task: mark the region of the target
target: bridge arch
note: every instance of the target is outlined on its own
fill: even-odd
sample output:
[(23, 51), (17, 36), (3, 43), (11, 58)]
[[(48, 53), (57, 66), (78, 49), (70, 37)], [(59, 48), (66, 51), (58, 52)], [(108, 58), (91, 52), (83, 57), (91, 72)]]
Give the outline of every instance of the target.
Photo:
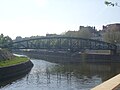
[(12, 43), (7, 45), (7, 48), (14, 49), (44, 49), (51, 50), (49, 49), (60, 50), (69, 50), (75, 52), (75, 51), (79, 51), (87, 49), (94, 50), (110, 50), (114, 53), (116, 53), (117, 46), (113, 44), (101, 41), (91, 39), (87, 39), (74, 37), (42, 37), (38, 38), (30, 39), (14, 42)]

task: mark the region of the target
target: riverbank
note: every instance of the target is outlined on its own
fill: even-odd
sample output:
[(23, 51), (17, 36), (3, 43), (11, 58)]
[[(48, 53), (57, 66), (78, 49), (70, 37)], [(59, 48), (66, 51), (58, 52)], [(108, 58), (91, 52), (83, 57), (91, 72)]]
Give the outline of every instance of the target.
[(16, 64), (11, 66), (3, 67), (0, 68), (0, 82), (3, 81), (11, 79), (9, 78), (17, 77), (21, 75), (27, 74), (31, 69), (33, 66), (32, 62), (29, 60), (23, 63)]
[(27, 57), (21, 57), (13, 56), (15, 57), (9, 60), (4, 60), (0, 61), (0, 69), (2, 67), (6, 67), (18, 64), (26, 62), (29, 60)]
[(21, 75), (27, 74), (31, 69), (33, 67), (33, 63), (26, 57), (19, 57), (14, 55), (8, 51), (6, 50), (0, 50), (0, 82), (3, 81), (8, 80), (12, 78), (17, 77)]
[(13, 55), (12, 53), (6, 50), (2, 49), (0, 49), (0, 69), (2, 67), (6, 67), (18, 64), (23, 63), (29, 60), (27, 57), (21, 57)]
[(22, 51), (24, 52), (20, 51), (22, 52), (15, 52), (18, 53), (23, 54), (29, 56), (31, 58), (42, 59), (50, 62), (61, 63), (79, 63), (83, 62), (94, 63), (116, 63), (120, 62), (120, 55), (115, 55), (99, 54), (95, 54), (79, 53), (74, 53), (58, 52), (51, 52), (47, 51), (49, 52), (43, 51)]

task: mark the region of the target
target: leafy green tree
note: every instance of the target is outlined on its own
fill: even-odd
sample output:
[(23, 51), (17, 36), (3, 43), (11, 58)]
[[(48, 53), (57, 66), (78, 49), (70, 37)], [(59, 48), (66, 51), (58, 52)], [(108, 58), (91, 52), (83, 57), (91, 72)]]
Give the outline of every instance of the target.
[(2, 46), (4, 41), (4, 35), (2, 33), (0, 36), (0, 46)]
[(8, 36), (5, 36), (3, 39), (4, 43), (8, 44), (12, 43), (12, 39)]
[(12, 39), (8, 36), (4, 36), (2, 33), (0, 36), (0, 45), (1, 47), (8, 44), (12, 43)]

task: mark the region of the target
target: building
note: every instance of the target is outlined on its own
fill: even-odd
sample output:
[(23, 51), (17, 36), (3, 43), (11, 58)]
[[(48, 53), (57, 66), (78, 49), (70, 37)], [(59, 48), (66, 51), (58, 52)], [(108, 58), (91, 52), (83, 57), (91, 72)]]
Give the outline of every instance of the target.
[(113, 24), (109, 24), (105, 26), (103, 26), (103, 30), (106, 32), (107, 31), (112, 31), (110, 30), (114, 31), (112, 30), (116, 31), (120, 31), (120, 23), (117, 23)]

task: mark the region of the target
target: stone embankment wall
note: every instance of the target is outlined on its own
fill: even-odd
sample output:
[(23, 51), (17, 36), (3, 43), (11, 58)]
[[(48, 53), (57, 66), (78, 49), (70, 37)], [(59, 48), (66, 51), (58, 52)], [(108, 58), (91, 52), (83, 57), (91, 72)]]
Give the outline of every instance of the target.
[(3, 60), (9, 60), (13, 58), (14, 57), (13, 54), (6, 50), (0, 49), (0, 61)]
[[(4, 67), (0, 67), (0, 82), (5, 80), (9, 80), (10, 78), (17, 77), (21, 75), (27, 74), (31, 69), (33, 67), (33, 63), (29, 60), (30, 61), (25, 62), (15, 65)], [(0, 60), (9, 60), (15, 57), (14, 56), (12, 53), (8, 52), (10, 51), (0, 49)]]
[(29, 60), (29, 61), (19, 64), (11, 66), (5, 67), (0, 68), (0, 82), (5, 80), (9, 80), (10, 78), (17, 77), (21, 75), (27, 74), (31, 69), (33, 67), (33, 63)]

